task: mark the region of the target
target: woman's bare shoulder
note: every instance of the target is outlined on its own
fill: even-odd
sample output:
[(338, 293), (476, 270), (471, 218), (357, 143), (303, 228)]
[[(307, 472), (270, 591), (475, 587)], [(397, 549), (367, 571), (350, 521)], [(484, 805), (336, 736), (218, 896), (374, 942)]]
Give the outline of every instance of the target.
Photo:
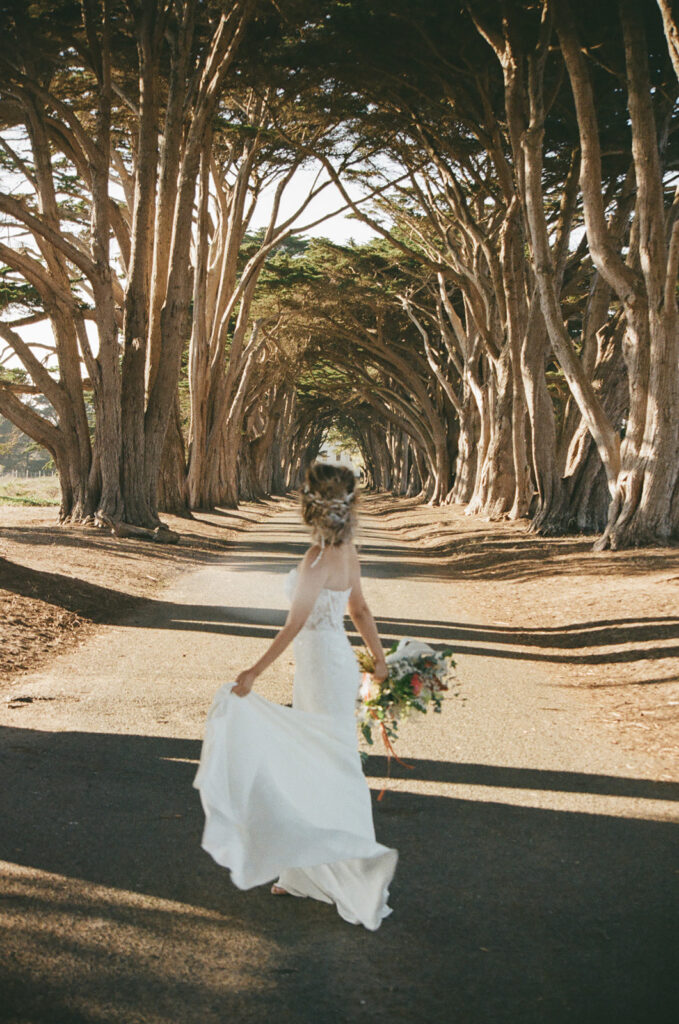
[(319, 581), (323, 585), (336, 567), (337, 552), (327, 545), (322, 547), (318, 544), (313, 544), (307, 549), (300, 565), (300, 573), (307, 579), (314, 582)]
[(360, 560), (358, 551), (355, 544), (353, 540), (349, 540), (347, 543), (347, 547), (350, 561), (350, 563), (355, 565), (360, 566)]
[(321, 551), (321, 546), (317, 544), (313, 544), (306, 550), (299, 567), (308, 567), (316, 560)]
[(305, 553), (299, 565), (299, 572), (306, 577), (315, 576), (322, 576), (325, 570), (324, 561), (326, 560), (321, 556), (323, 552), (320, 545), (314, 544), (309, 547)]

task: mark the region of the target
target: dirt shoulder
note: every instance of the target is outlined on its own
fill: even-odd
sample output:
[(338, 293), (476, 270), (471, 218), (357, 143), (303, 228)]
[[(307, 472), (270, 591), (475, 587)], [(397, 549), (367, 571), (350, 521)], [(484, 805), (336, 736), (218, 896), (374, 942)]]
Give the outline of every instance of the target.
[(416, 546), (455, 583), (463, 583), (465, 608), (473, 607), (479, 624), (461, 631), (458, 650), (480, 653), (484, 650), (504, 658), (521, 657), (549, 665), (555, 687), (579, 688), (586, 697), (592, 711), (622, 748), (646, 753), (649, 770), (659, 779), (676, 779), (679, 772), (679, 547), (594, 553), (592, 537), (541, 538), (527, 532), (524, 522), (489, 523), (467, 515), (458, 507), (436, 509), (410, 501), (379, 500), (370, 509), (402, 537)]
[(141, 540), (116, 538), (99, 529), (58, 525), (54, 507), (0, 506), (0, 686), (21, 671), (38, 667), (56, 653), (86, 638), (97, 625), (114, 624), (133, 612), (181, 572), (215, 561), (236, 544), (241, 533), (280, 509), (283, 498), (254, 503), (243, 503), (239, 509), (195, 514), (191, 520), (163, 514), (163, 521), (182, 536), (179, 545), (163, 545)]

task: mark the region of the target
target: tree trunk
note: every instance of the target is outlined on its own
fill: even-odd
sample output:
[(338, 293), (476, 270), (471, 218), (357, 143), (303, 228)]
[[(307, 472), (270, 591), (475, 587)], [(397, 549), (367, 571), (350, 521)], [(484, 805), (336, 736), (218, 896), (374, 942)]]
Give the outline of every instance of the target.
[(512, 394), (511, 423), (511, 436), (514, 483), (514, 496), (508, 516), (511, 520), (525, 517), (529, 511), (531, 493), (530, 476), (527, 459), (526, 432), (526, 402), (522, 377), (521, 352), (523, 339), (527, 331), (527, 316), (525, 294), (525, 269), (524, 242), (520, 228), (518, 199), (514, 194), (509, 205), (501, 234), (501, 254), (502, 276), (506, 313), (506, 330), (511, 366)]
[(514, 472), (514, 457), (512, 439), (513, 390), (511, 361), (509, 351), (506, 346), (499, 358), (492, 362), (491, 377), (487, 389), (489, 434), (487, 447), (477, 480), (477, 486), (471, 502), (466, 510), (467, 514), (479, 514), (493, 520), (507, 516), (514, 504), (516, 486)]
[(615, 482), (606, 531), (596, 546), (616, 548), (667, 541), (679, 528), (673, 517), (675, 494), (679, 481), (679, 418), (675, 415), (679, 400), (679, 322), (676, 293), (677, 272), (679, 265), (679, 224), (675, 219), (668, 237), (665, 225), (663, 170), (659, 152), (649, 74), (644, 19), (639, 7), (631, 0), (621, 0), (620, 8), (623, 31), (633, 158), (637, 188), (634, 220), (640, 270), (630, 267), (612, 247), (601, 194), (601, 159), (597, 118), (592, 88), (570, 7), (566, 0), (553, 4), (561, 45), (575, 100), (582, 152), (581, 186), (583, 194), (587, 235), (594, 264), (617, 294), (627, 318), (624, 351), (630, 386), (629, 418), (621, 452), (621, 466)]
[(478, 411), (470, 393), (463, 400), (463, 413), (459, 420), (459, 432), (457, 456), (455, 465), (454, 482), (451, 494), (451, 501), (460, 504), (467, 504), (471, 499), (473, 494), (476, 469), (476, 449), (478, 444), (480, 423)]
[(181, 424), (181, 413), (178, 394), (177, 394), (165, 438), (158, 487), (157, 505), (161, 511), (187, 518), (192, 518), (187, 501), (185, 448)]

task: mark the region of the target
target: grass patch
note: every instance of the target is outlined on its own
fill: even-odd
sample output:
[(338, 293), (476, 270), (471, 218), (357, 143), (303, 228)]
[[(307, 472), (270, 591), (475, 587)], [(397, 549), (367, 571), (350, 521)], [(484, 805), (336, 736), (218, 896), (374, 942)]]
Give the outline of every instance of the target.
[(60, 502), (60, 489), (57, 477), (45, 477), (25, 478), (2, 475), (0, 479), (0, 505), (12, 505), (37, 507), (42, 506), (58, 506)]
[(19, 496), (10, 496), (0, 493), (0, 505), (15, 506), (19, 505), (22, 506), (40, 507), (51, 506), (59, 506), (60, 502), (57, 500), (41, 499)]

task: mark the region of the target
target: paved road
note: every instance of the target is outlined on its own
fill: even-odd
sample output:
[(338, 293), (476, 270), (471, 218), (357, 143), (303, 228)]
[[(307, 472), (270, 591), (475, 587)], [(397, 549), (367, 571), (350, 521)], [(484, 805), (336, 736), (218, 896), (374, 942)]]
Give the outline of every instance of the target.
[[(445, 567), (408, 547), (374, 515), (366, 515), (363, 532), (366, 591), (386, 639), (409, 635), (458, 647), (461, 691), (466, 697), (405, 731), (398, 750), (416, 767), (411, 773), (397, 767), (391, 790), (375, 809), (378, 838), (402, 853), (391, 901), (395, 912), (375, 935), (347, 925), (325, 904), (271, 897), (265, 888), (242, 894), (199, 848), (202, 817), (193, 781), (204, 717), (215, 688), (253, 660), (284, 619), (283, 575), (301, 556), (306, 542), (291, 508), (252, 529), (224, 562), (185, 575), (132, 622), (104, 630), (46, 670), (15, 682), (9, 693), (34, 699), (0, 711), (2, 919), (0, 1019), (18, 1024), (100, 1022), (165, 1024), (394, 1022), (476, 1024), (662, 1024), (679, 1019), (679, 943), (679, 784), (650, 780), (587, 719), (578, 692), (557, 686), (550, 667), (511, 653), (498, 623), (493, 590), (447, 580)], [(272, 700), (289, 701), (293, 665), (286, 656), (263, 677), (259, 690)], [(375, 754), (367, 768), (376, 795), (386, 762)]]

